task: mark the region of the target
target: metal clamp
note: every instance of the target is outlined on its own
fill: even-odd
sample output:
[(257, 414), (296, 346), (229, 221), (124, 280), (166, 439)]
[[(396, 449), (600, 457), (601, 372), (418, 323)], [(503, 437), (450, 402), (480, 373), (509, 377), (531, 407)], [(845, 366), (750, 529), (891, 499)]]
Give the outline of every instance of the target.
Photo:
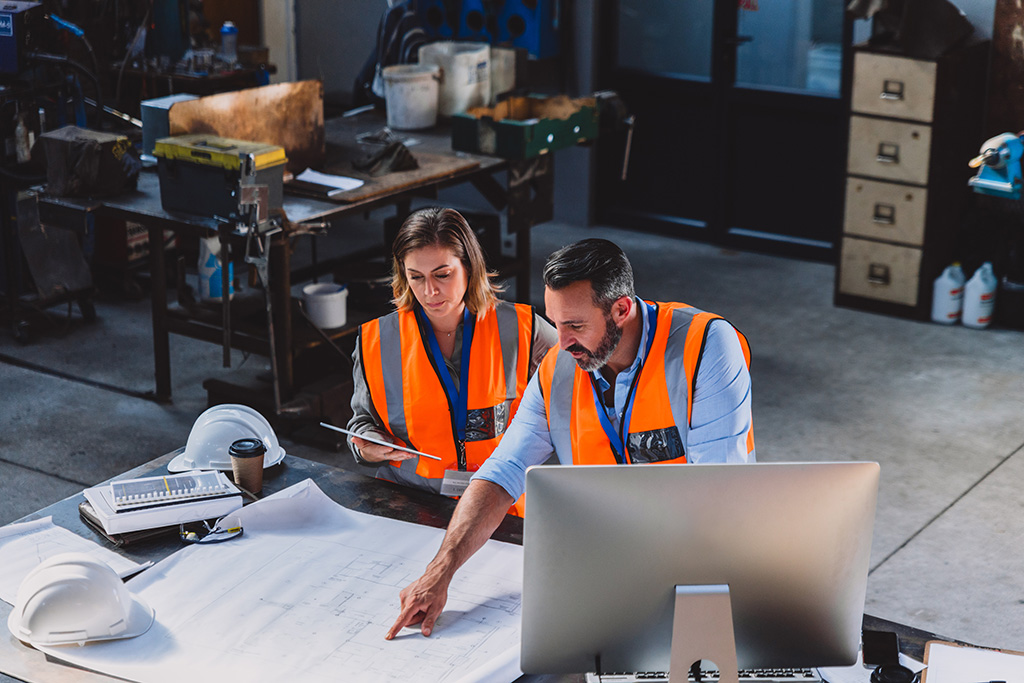
[(269, 278), (269, 257), (271, 237), (282, 229), (275, 221), (267, 221), (264, 230), (259, 231), (253, 226), (247, 231), (244, 261), (254, 266), (263, 288), (266, 305), (267, 326), (271, 367), (272, 371), (275, 414), (280, 414), (281, 408), (281, 399), (279, 373), (273, 318), (272, 297)]

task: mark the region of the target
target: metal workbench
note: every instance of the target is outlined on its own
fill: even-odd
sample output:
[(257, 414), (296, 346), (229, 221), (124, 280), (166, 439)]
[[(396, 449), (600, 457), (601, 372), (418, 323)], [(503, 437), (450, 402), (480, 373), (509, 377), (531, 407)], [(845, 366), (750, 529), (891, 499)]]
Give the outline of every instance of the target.
[[(269, 257), (270, 293), (272, 303), (276, 378), (282, 402), (292, 397), (295, 390), (294, 358), (296, 346), (293, 330), (291, 240), (304, 232), (301, 225), (357, 215), (382, 207), (395, 206), (399, 217), (409, 213), (413, 198), (435, 198), (440, 189), (469, 182), (498, 211), (507, 212), (507, 232), (516, 235), (515, 255), (502, 271), (516, 276), (515, 300), (529, 302), (530, 229), (553, 218), (554, 164), (552, 154), (519, 161), (452, 151), (447, 127), (414, 132), (419, 142), (414, 152), (452, 160), (452, 171), (397, 184), (388, 175), (368, 179), (358, 198), (331, 200), (285, 195), (282, 207), (289, 221), (285, 230), (272, 237)], [(168, 402), (171, 398), (169, 335), (173, 333), (223, 344), (226, 367), (233, 348), (269, 357), (271, 345), (265, 330), (232, 330), (230, 304), (223, 306), (219, 321), (168, 308), (166, 255), (159, 249), (150, 249), (152, 317), (156, 401)], [(233, 227), (210, 219), (165, 211), (161, 204), (158, 178), (154, 170), (145, 170), (139, 177), (137, 189), (112, 198), (93, 200), (39, 196), (40, 203), (61, 211), (95, 212), (146, 225), (151, 246), (164, 243), (164, 231), (208, 237), (219, 233), (223, 254), (227, 254)], [(352, 152), (356, 134), (378, 131), (384, 124), (383, 113), (372, 111), (358, 115), (327, 120), (324, 127), (329, 157)], [(228, 268), (221, 270), (227, 292)], [(504, 185), (495, 175), (505, 173)]]

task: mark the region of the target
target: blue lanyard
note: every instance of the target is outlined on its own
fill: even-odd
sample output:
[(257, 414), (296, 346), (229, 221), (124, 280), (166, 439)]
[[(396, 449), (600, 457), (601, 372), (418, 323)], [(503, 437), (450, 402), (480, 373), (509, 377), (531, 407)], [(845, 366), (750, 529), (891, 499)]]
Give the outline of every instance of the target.
[(421, 309), (417, 307), (417, 313), (420, 317), (426, 331), (429, 348), (455, 418), (455, 429), (459, 443), (460, 469), (464, 468), (464, 447), (468, 409), (468, 371), (470, 354), (476, 318), (470, 312), (468, 308), (464, 309), (460, 375), (460, 387), (457, 391), (431, 324)]
[(614, 455), (619, 464), (628, 464), (623, 435), (627, 434), (632, 412), (636, 389), (641, 372), (652, 347), (657, 324), (657, 306), (641, 302), (647, 309), (647, 338), (643, 356), (631, 383), (626, 399), (626, 405), (620, 425), (620, 432), (616, 432), (609, 418), (597, 386), (593, 373), (587, 373), (591, 380), (591, 387), (599, 419), (603, 430), (608, 438)]

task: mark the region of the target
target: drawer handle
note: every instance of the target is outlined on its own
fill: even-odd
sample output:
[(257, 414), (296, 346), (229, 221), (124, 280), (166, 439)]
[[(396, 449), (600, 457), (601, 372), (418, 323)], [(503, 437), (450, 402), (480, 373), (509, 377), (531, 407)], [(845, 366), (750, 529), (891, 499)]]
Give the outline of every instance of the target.
[(872, 263), (869, 267), (867, 279), (869, 283), (884, 285), (889, 285), (891, 281), (890, 267), (884, 264)]
[(881, 163), (899, 163), (899, 145), (893, 143), (883, 142), (879, 142), (876, 160)]
[(883, 83), (883, 88), (879, 99), (888, 100), (904, 100), (904, 81), (885, 79)]
[(894, 205), (878, 203), (876, 203), (874, 209), (873, 222), (881, 224), (892, 225), (895, 223), (895, 214), (896, 210)]

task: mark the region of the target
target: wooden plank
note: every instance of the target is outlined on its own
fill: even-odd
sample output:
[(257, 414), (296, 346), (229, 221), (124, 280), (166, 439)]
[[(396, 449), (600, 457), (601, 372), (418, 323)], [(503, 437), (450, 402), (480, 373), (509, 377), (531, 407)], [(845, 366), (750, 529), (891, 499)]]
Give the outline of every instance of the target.
[(361, 187), (336, 195), (328, 200), (345, 203), (355, 202), (395, 193), (454, 175), (460, 172), (479, 167), (479, 161), (475, 159), (417, 151), (414, 146), (410, 151), (419, 164), (419, 168), (413, 170), (392, 172), (376, 177), (371, 176), (355, 169), (350, 161), (339, 161), (329, 166), (325, 172), (361, 179), (365, 182)]
[(206, 133), (228, 138), (279, 145), (284, 148), (288, 159), (287, 169), (297, 174), (308, 167), (319, 167), (325, 157), (325, 144), (322, 82), (317, 80), (283, 83), (218, 94), (174, 104), (168, 112), (169, 134)]

